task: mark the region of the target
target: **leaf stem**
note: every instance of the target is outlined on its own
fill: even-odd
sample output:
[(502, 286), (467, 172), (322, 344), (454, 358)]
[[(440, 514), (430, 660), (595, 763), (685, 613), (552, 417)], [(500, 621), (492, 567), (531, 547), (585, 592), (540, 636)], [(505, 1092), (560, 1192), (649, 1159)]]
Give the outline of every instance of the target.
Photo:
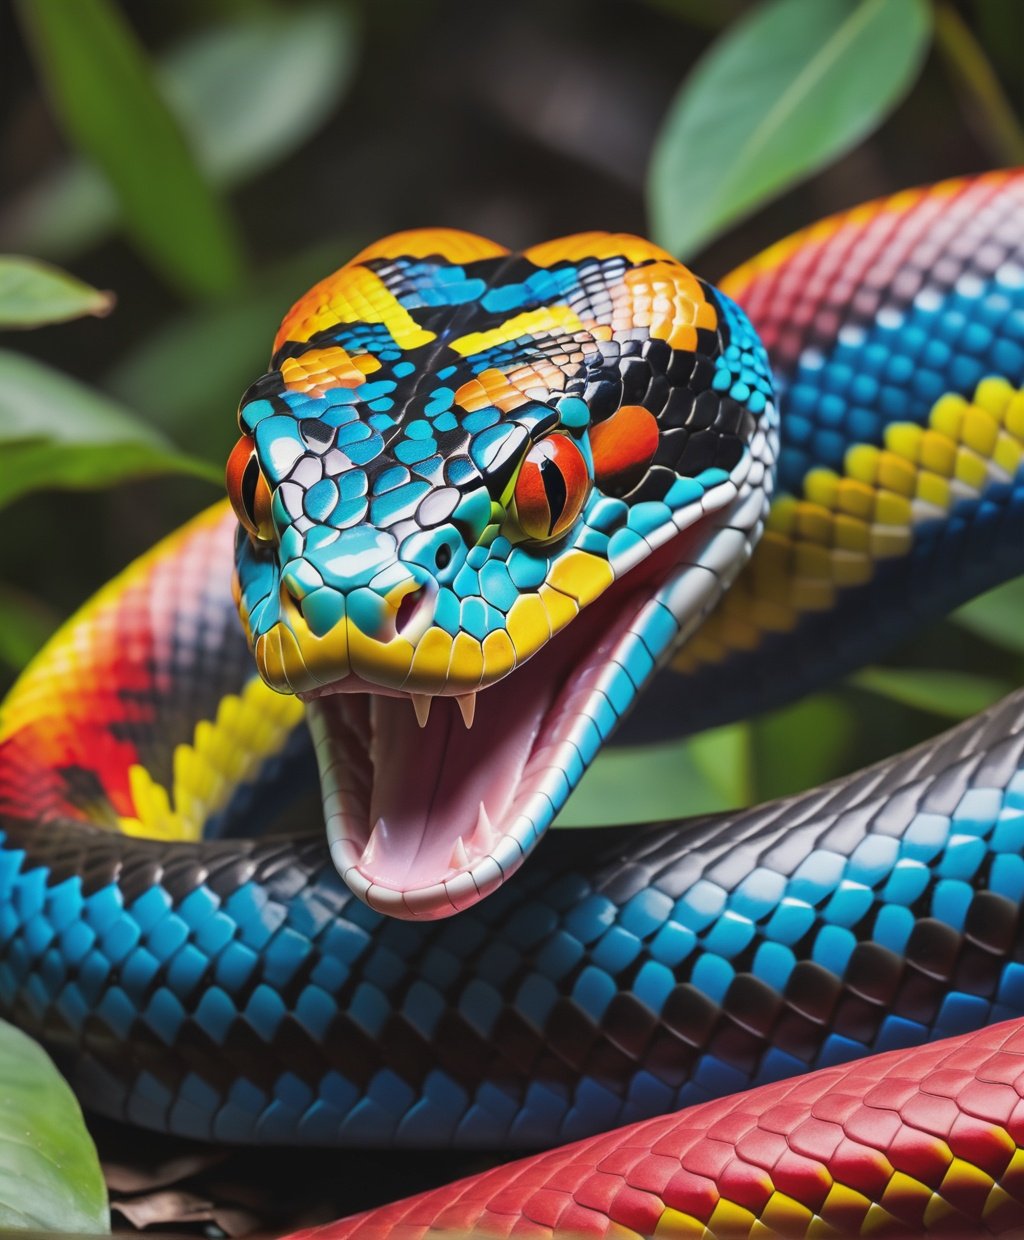
[(977, 116), (982, 137), (991, 152), (1001, 163), (1016, 164), (1024, 162), (1024, 130), (1009, 101), (987, 56), (968, 25), (949, 0), (936, 0), (934, 25), (936, 45), (954, 82), (960, 86), (972, 111)]

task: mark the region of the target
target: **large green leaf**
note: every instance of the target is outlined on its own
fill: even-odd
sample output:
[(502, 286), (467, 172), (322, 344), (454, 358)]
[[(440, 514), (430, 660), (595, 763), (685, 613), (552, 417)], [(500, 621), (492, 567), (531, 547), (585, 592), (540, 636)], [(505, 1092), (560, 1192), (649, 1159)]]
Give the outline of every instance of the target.
[(136, 245), (165, 277), (189, 295), (222, 294), (239, 283), (242, 263), (231, 220), (199, 169), (178, 124), (157, 89), (143, 51), (118, 9), (108, 0), (18, 0), (19, 14), (61, 125), (76, 146), (100, 168), (117, 195), (125, 225)]
[(690, 255), (731, 224), (846, 151), (878, 125), (913, 83), (927, 47), (932, 19), (925, 0), (772, 0), (760, 5), (716, 41), (688, 77), (669, 110), (653, 151), (648, 190), (653, 233), (659, 242), (674, 253)]
[(241, 13), (227, 25), (212, 28), (182, 45), (166, 58), (159, 77), (169, 102), (188, 134), (193, 135), (200, 164), (218, 185), (233, 186), (270, 167), (300, 145), (332, 112), (348, 85), (356, 65), (357, 38), (351, 9), (335, 1), (285, 10), (260, 8)]
[[(347, 88), (355, 69), (358, 35), (350, 7), (332, 2), (279, 10), (259, 7), (240, 11), (229, 23), (202, 30), (162, 57), (156, 69), (157, 84), (184, 131), (197, 161), (211, 183), (227, 190), (268, 169), (303, 143), (330, 115)], [(118, 225), (117, 200), (95, 167), (74, 159), (44, 179), (10, 209), (3, 232), (10, 246), (55, 257), (67, 257), (101, 240)]]
[(557, 819), (557, 826), (587, 826), (654, 821), (728, 809), (744, 803), (749, 785), (749, 746), (746, 724), (722, 727), (690, 739), (638, 747), (607, 747), (599, 753)]
[(88, 315), (103, 316), (109, 312), (114, 302), (113, 294), (95, 289), (58, 268), (34, 259), (11, 255), (0, 255), (0, 328), (27, 328), (65, 321)]
[(123, 479), (165, 472), (185, 472), (222, 483), (222, 470), (181, 453), (163, 435), (139, 422), (120, 405), (42, 363), (16, 353), (0, 350), (0, 455), (4, 463), (0, 475), (0, 507), (30, 490), (48, 487), (95, 488)]
[(933, 714), (954, 719), (963, 719), (987, 707), (1012, 690), (1013, 684), (998, 678), (957, 671), (873, 666), (862, 669), (849, 678), (849, 683), (898, 703)]
[(974, 634), (1015, 653), (1024, 653), (1024, 576), (1002, 585), (971, 601), (954, 612), (951, 618), (954, 623)]
[(110, 1231), (106, 1191), (94, 1144), (85, 1127), (80, 1108), (70, 1089), (41, 1047), (12, 1026), (0, 1021), (0, 1231), (37, 1231), (97, 1234)]
[(832, 695), (818, 694), (779, 711), (758, 718), (751, 724), (755, 794), (749, 799), (759, 801), (772, 799), (815, 786), (841, 773), (856, 731), (856, 719), (838, 698)]

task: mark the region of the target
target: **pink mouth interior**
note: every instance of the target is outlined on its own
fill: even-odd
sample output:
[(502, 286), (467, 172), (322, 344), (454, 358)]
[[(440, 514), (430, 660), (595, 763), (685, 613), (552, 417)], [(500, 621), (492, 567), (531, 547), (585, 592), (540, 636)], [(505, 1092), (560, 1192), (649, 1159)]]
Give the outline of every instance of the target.
[[(410, 914), (428, 916), (451, 910), (455, 897), (442, 886), (461, 874), (472, 873), (476, 889), (464, 903), (471, 903), (514, 870), (565, 801), (580, 773), (578, 744), (595, 729), (589, 715), (595, 714), (615, 649), (675, 565), (705, 539), (701, 520), (652, 554), (575, 618), (562, 632), (502, 680), (478, 693), (474, 726), (466, 728), (457, 702), (451, 697), (434, 697), (427, 725), (421, 729), (409, 696), (362, 692), (348, 681), (307, 703), (325, 791), (325, 812), (334, 840), (335, 860), (344, 874), (353, 868), (372, 891), (401, 893)], [(480, 867), (485, 861), (497, 876), (492, 883)], [(420, 908), (409, 896), (422, 892)]]

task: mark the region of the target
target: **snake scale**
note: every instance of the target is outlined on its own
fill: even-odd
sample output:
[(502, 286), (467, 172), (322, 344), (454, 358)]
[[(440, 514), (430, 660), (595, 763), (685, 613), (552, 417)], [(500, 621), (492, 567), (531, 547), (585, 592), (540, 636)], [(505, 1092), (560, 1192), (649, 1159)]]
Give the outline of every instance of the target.
[[(328, 1234), (422, 1234), (442, 1227), (521, 1235), (816, 1235), (1020, 1224), (1024, 1218), (1024, 962), (1024, 699), (1019, 694), (938, 740), (824, 788), (740, 813), (678, 823), (541, 835), (637, 692), (673, 710), (634, 716), (632, 735), (678, 733), (785, 700), (972, 593), (1020, 571), (1024, 557), (1024, 175), (1000, 172), (898, 195), (833, 218), (781, 243), (712, 289), (646, 241), (589, 233), (514, 254), (472, 235), (430, 229), (384, 239), (301, 299), (283, 322), (270, 371), (246, 392), (227, 478), (234, 506), (204, 513), (113, 581), (53, 639), (9, 694), (0, 720), (0, 1009), (52, 1049), (87, 1105), (143, 1125), (218, 1141), (364, 1145), (568, 1146), (342, 1224)], [(330, 847), (303, 829), (315, 814), (318, 767)]]

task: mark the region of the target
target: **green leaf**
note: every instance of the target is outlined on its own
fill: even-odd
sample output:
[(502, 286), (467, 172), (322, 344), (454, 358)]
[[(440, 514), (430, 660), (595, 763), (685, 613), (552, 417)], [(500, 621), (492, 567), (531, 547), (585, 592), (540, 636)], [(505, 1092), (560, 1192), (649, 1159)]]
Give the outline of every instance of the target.
[(357, 37), (351, 9), (334, 2), (287, 10), (257, 9), (188, 41), (167, 57), (159, 79), (171, 106), (192, 138), (201, 165), (218, 185), (237, 185), (275, 164), (304, 142), (329, 116), (347, 88), (356, 64)]
[(45, 604), (23, 591), (4, 585), (0, 585), (0, 663), (15, 672), (20, 671), (57, 627), (60, 618)]
[(699, 61), (670, 107), (654, 149), (647, 188), (654, 239), (676, 254), (691, 254), (755, 208), (796, 184), (859, 142), (880, 123), (910, 87), (922, 63), (932, 28), (927, 0), (769, 0), (728, 29)]
[[(749, 803), (753, 788), (753, 776), (750, 725), (744, 721), (712, 729), (694, 736), (686, 742), (691, 758), (708, 783), (715, 788), (721, 800), (721, 808), (737, 807)], [(688, 805), (683, 808), (677, 807), (675, 814), (692, 812)]]
[(1024, 576), (1006, 583), (984, 594), (953, 612), (950, 618), (958, 626), (992, 643), (1016, 653), (1024, 653)]
[(949, 670), (879, 667), (863, 668), (848, 679), (850, 684), (903, 705), (946, 718), (963, 719), (988, 707), (1012, 690), (1013, 686), (1007, 681), (992, 677)]
[(606, 825), (653, 821), (729, 809), (744, 803), (748, 775), (746, 725), (729, 725), (690, 739), (638, 747), (607, 747), (599, 753), (556, 820), (559, 827)]
[(109, 0), (19, 0), (18, 11), (59, 121), (72, 142), (101, 169), (115, 191), (127, 229), (137, 247), (170, 282), (189, 295), (209, 296), (226, 292), (240, 283), (242, 263), (231, 220), (200, 172), (177, 123), (158, 92), (145, 56), (128, 24)]
[(97, 1155), (74, 1095), (43, 1050), (35, 1042), (10, 1025), (0, 1021), (0, 1231), (30, 1230), (65, 1233), (108, 1234), (109, 1222), (106, 1190)]
[(755, 792), (750, 801), (769, 800), (815, 786), (841, 774), (843, 756), (848, 755), (856, 730), (856, 719), (835, 696), (817, 695), (777, 712), (756, 719), (751, 726)]
[(0, 255), (0, 328), (26, 328), (66, 321), (88, 315), (102, 317), (109, 313), (114, 303), (113, 294), (95, 289), (58, 268), (34, 259), (10, 255)]
[(127, 410), (84, 385), (28, 357), (0, 349), (0, 453), (4, 462), (0, 478), (0, 507), (31, 490), (53, 487), (94, 488), (127, 478), (170, 472), (185, 472), (222, 484), (222, 469), (182, 454), (161, 434), (138, 422)]
[[(241, 12), (233, 21), (198, 32), (160, 59), (156, 72), (158, 87), (184, 131), (196, 159), (211, 184), (228, 190), (273, 166), (307, 140), (335, 109), (351, 81), (357, 61), (358, 31), (350, 7), (334, 2), (279, 10), (258, 8)], [(64, 258), (100, 241), (118, 226), (117, 199), (94, 167), (75, 159), (42, 180), (10, 209), (4, 226), (8, 243), (32, 252)]]

